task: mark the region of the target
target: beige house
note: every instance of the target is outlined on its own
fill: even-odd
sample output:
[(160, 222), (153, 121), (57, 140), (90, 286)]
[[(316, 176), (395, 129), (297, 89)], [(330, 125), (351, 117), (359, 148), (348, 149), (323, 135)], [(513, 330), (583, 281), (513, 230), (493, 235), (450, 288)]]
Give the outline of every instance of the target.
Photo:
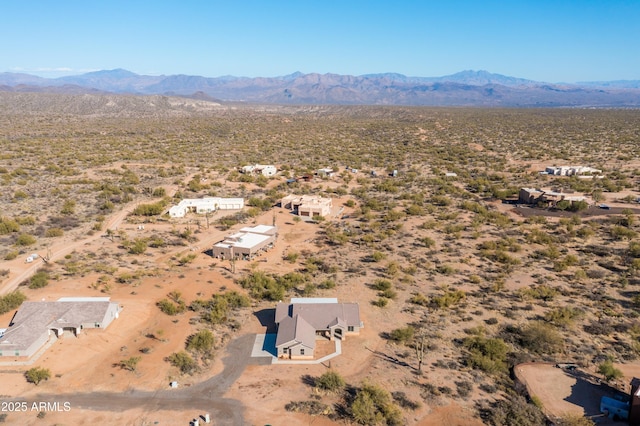
[(521, 188), (519, 192), (519, 197), (518, 202), (525, 204), (536, 204), (541, 203), (550, 206), (555, 206), (560, 201), (567, 201), (572, 203), (574, 202), (587, 201), (585, 196), (568, 194), (561, 192), (546, 190), (531, 188)]
[(252, 227), (241, 228), (239, 232), (228, 236), (223, 240), (215, 244), (212, 249), (213, 256), (222, 259), (229, 259), (233, 258), (249, 260), (262, 251), (265, 251), (272, 247), (276, 240), (277, 236), (277, 227), (266, 225), (259, 225)]
[(364, 326), (360, 318), (359, 307), (358, 303), (340, 303), (334, 298), (293, 298), (289, 304), (281, 302), (276, 305), (275, 321), (278, 327), (276, 339), (277, 358), (300, 359), (313, 359), (316, 339), (325, 339), (332, 340), (336, 339), (345, 340), (348, 335), (357, 335)]
[(106, 328), (114, 319), (118, 318), (121, 309), (118, 303), (109, 301), (109, 298), (93, 297), (86, 298), (63, 298), (53, 302), (24, 302), (14, 316), (8, 328), (0, 334), (0, 357), (31, 357), (48, 342), (52, 333), (59, 337), (69, 331), (77, 336), (83, 329), (100, 328)]
[(281, 206), (288, 209), (302, 217), (324, 216), (322, 217), (330, 216), (332, 207), (332, 199), (317, 196), (305, 195), (289, 195), (281, 199)]

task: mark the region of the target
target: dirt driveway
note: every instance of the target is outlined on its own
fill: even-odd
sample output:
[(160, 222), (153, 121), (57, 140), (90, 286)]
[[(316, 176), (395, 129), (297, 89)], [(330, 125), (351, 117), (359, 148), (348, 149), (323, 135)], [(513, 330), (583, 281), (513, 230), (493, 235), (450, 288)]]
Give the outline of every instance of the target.
[(223, 360), (224, 368), (222, 372), (207, 380), (189, 387), (156, 391), (144, 391), (133, 389), (123, 393), (103, 392), (60, 394), (40, 394), (35, 396), (38, 401), (68, 401), (73, 409), (83, 409), (95, 411), (105, 411), (118, 412), (141, 408), (148, 412), (152, 412), (164, 410), (181, 411), (189, 411), (200, 410), (204, 413), (210, 413), (216, 424), (223, 425), (235, 425), (244, 423), (244, 407), (239, 401), (222, 397), (226, 392), (243, 373), (250, 360), (250, 354), (255, 335), (251, 334), (246, 334), (232, 341), (228, 346)]

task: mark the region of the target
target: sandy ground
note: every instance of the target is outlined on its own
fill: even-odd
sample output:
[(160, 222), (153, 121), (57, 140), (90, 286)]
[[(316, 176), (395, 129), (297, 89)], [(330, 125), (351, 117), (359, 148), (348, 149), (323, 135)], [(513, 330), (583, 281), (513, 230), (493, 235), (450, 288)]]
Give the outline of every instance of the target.
[[(342, 345), (343, 354), (326, 364), (310, 365), (262, 365), (246, 358), (255, 334), (266, 332), (257, 317), (248, 311), (236, 318), (243, 326), (238, 333), (216, 332), (216, 338), (223, 344), (218, 350), (214, 361), (198, 375), (183, 377), (163, 359), (184, 348), (185, 339), (198, 328), (189, 325), (192, 312), (173, 317), (162, 314), (154, 304), (175, 289), (189, 302), (228, 289), (238, 289), (228, 262), (213, 259), (202, 252), (234, 230), (222, 231), (212, 228), (196, 233), (199, 241), (187, 247), (172, 247), (148, 260), (161, 271), (160, 276), (151, 276), (129, 285), (115, 284), (108, 295), (123, 306), (121, 316), (106, 330), (89, 330), (77, 337), (70, 336), (59, 340), (33, 365), (50, 369), (54, 377), (36, 387), (25, 382), (24, 373), (29, 366), (0, 367), (1, 401), (23, 400), (32, 403), (44, 400), (71, 404), (71, 411), (47, 410), (46, 420), (53, 424), (94, 424), (101, 421), (116, 424), (188, 424), (191, 419), (206, 412), (218, 416), (216, 424), (233, 424), (236, 415), (250, 424), (334, 424), (326, 418), (286, 412), (283, 407), (287, 402), (314, 399), (314, 390), (305, 379), (319, 376), (329, 368), (336, 369), (350, 384), (357, 385), (369, 379), (391, 390), (405, 390), (410, 399), (421, 402), (421, 407), (414, 411), (406, 411), (406, 423), (424, 425), (479, 425), (472, 401), (457, 403), (447, 398), (442, 405), (429, 406), (422, 401), (418, 387), (408, 386), (399, 369), (413, 371), (415, 362), (411, 356), (405, 361), (397, 356), (400, 349), (392, 346), (379, 335), (383, 332), (417, 319), (412, 313), (393, 308), (379, 309), (370, 305), (376, 293), (365, 285), (367, 277), (341, 280), (330, 296), (346, 302), (359, 302), (365, 327), (359, 336), (349, 337)], [(295, 221), (287, 210), (276, 209), (275, 220), (280, 229), (279, 239), (274, 248), (251, 262), (238, 262), (236, 277), (251, 269), (277, 273), (288, 272), (298, 267), (282, 260), (286, 252), (319, 251), (315, 241), (319, 225)], [(577, 379), (563, 374), (559, 369), (535, 365), (521, 371), (534, 395), (546, 395), (545, 409), (550, 413), (585, 412), (577, 403)], [(63, 296), (106, 296), (92, 286), (98, 273), (54, 281), (44, 290), (24, 290), (30, 300), (54, 300)], [(74, 250), (97, 253), (118, 244), (98, 235), (70, 237), (51, 246), (52, 260), (58, 259)], [(146, 224), (143, 231), (125, 220), (126, 212), (109, 217), (108, 229), (116, 227), (132, 236), (145, 235), (156, 230), (185, 226), (186, 222)], [(443, 353), (427, 353), (424, 379), (435, 386), (451, 386), (459, 373), (431, 366), (443, 357)], [(24, 259), (18, 259), (11, 265), (12, 275), (2, 288), (15, 286), (36, 269), (38, 265), (24, 264)], [(7, 424), (43, 424), (36, 411), (8, 414)], [(525, 273), (512, 275), (506, 285), (509, 289), (529, 286), (533, 279)], [(135, 373), (123, 370), (113, 365), (132, 356), (140, 356), (141, 360)], [(198, 255), (193, 263), (181, 268), (170, 261), (174, 255), (194, 252)], [(256, 219), (254, 223), (271, 224), (274, 213), (268, 212)], [(177, 393), (167, 394), (168, 382), (178, 380), (181, 386)], [(274, 307), (268, 303), (252, 306), (253, 312)], [(12, 313), (0, 316), (0, 324), (7, 325)], [(405, 226), (409, 231), (420, 223), (417, 218), (415, 223), (407, 221)], [(461, 332), (466, 325), (461, 323), (450, 332)], [(344, 200), (334, 199), (334, 206), (341, 206)], [(462, 262), (453, 266), (464, 269)]]
[[(163, 359), (170, 354), (183, 349), (185, 340), (194, 330), (189, 325), (191, 311), (173, 318), (160, 313), (154, 303), (170, 291), (179, 290), (187, 302), (199, 297), (205, 298), (223, 289), (238, 289), (227, 264), (201, 253), (189, 267), (166, 266), (173, 253), (168, 253), (155, 259), (163, 272), (160, 276), (146, 277), (134, 285), (115, 285), (108, 295), (124, 307), (120, 317), (104, 330), (87, 330), (77, 337), (69, 335), (58, 340), (32, 366), (50, 368), (53, 377), (37, 387), (24, 381), (24, 373), (30, 366), (0, 367), (2, 401), (27, 401), (29, 412), (8, 413), (7, 424), (42, 424), (36, 416), (41, 410), (32, 403), (47, 402), (55, 404), (44, 407), (46, 421), (58, 424), (93, 424), (98, 420), (115, 424), (186, 424), (198, 415), (207, 412), (220, 416), (232, 415), (228, 410), (240, 413), (249, 424), (305, 423), (332, 424), (328, 419), (287, 412), (282, 408), (289, 401), (309, 399), (314, 390), (301, 377), (318, 377), (331, 366), (356, 385), (369, 376), (378, 377), (389, 367), (378, 355), (384, 352), (386, 343), (372, 327), (365, 327), (360, 336), (351, 337), (343, 342), (343, 354), (324, 365), (256, 365), (240, 356), (228, 356), (228, 347), (220, 348), (213, 364), (196, 376), (182, 376)], [(293, 221), (288, 212), (282, 210), (275, 214), (281, 237), (275, 247), (252, 262), (238, 262), (238, 276), (243, 269), (258, 267), (266, 272), (282, 272), (294, 267), (281, 259), (287, 251), (318, 250), (313, 242), (318, 225)], [(89, 275), (53, 282), (44, 290), (23, 289), (30, 299), (54, 300), (63, 296), (106, 296), (90, 286), (96, 277)], [(365, 325), (388, 319), (386, 310), (372, 309), (370, 289), (343, 284), (336, 287), (334, 296), (340, 300), (360, 302)], [(52, 258), (76, 250), (96, 251), (113, 244), (109, 239), (94, 235), (74, 242), (72, 246), (51, 247)], [(216, 335), (219, 340), (252, 342), (254, 334), (266, 332), (257, 317), (248, 312), (238, 320), (242, 325), (241, 332), (228, 337)], [(442, 407), (433, 412), (427, 405), (411, 414), (410, 423), (415, 423), (426, 416), (424, 424), (437, 424), (442, 416), (453, 416)], [(201, 251), (231, 231), (220, 231), (212, 228), (197, 235), (200, 240), (195, 244)], [(133, 356), (142, 358), (135, 373), (123, 370), (113, 364)], [(208, 389), (216, 403), (197, 402), (196, 389)], [(124, 216), (117, 215), (119, 228), (134, 234), (138, 227), (123, 221)], [(172, 395), (165, 395), (170, 380), (180, 381), (180, 389)], [(255, 223), (271, 223), (273, 216), (269, 211)], [(234, 424), (229, 418), (217, 418), (217, 424)], [(221, 380), (229, 382), (225, 388), (210, 384)], [(8, 324), (12, 312), (0, 317), (3, 324)], [(164, 225), (145, 225), (145, 231)], [(255, 306), (255, 311), (273, 306)], [(70, 411), (66, 411), (65, 402), (70, 404)], [(180, 247), (176, 252), (188, 250)]]
[[(599, 409), (601, 396), (611, 396), (616, 392), (613, 388), (602, 382), (595, 372), (579, 368), (573, 371), (568, 371), (554, 366), (556, 364), (540, 363), (519, 364), (515, 369), (516, 376), (527, 388), (530, 395), (538, 397), (542, 403), (546, 414), (551, 418), (558, 418), (568, 414), (583, 415), (596, 420), (599, 425), (614, 425), (619, 423), (608, 419), (600, 413)], [(616, 367), (624, 371), (625, 376), (619, 383), (628, 383), (633, 376), (628, 373), (635, 371), (640, 372), (640, 368), (636, 365), (628, 365), (616, 364)]]

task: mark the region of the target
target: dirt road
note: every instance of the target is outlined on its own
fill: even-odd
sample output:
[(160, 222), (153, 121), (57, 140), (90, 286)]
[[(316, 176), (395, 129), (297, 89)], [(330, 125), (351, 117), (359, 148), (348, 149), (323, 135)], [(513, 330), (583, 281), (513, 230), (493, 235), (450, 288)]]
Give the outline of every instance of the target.
[[(40, 258), (32, 263), (26, 264), (23, 258), (21, 257), (6, 264), (14, 275), (0, 287), (0, 295), (8, 293), (14, 290), (25, 280), (35, 273), (42, 265), (45, 262)], [(92, 235), (88, 235), (82, 239), (70, 241), (66, 238), (55, 243), (49, 248), (48, 261), (54, 261), (61, 258), (82, 246), (95, 240), (103, 237), (103, 233), (97, 232)], [(138, 203), (130, 203), (121, 210), (111, 216), (105, 224), (105, 229), (112, 229), (117, 228)], [(46, 254), (39, 253), (41, 257)]]
[(232, 341), (227, 347), (223, 361), (224, 367), (223, 371), (210, 379), (188, 387), (150, 392), (133, 389), (124, 393), (98, 392), (62, 394), (37, 394), (37, 401), (62, 401), (69, 402), (72, 408), (84, 409), (95, 411), (111, 411), (118, 412), (138, 408), (151, 412), (161, 410), (187, 411), (200, 410), (210, 413), (216, 424), (221, 425), (235, 425), (244, 423), (244, 406), (237, 400), (224, 398), (224, 394), (242, 374), (249, 362), (251, 349), (255, 338), (255, 334), (247, 334)]

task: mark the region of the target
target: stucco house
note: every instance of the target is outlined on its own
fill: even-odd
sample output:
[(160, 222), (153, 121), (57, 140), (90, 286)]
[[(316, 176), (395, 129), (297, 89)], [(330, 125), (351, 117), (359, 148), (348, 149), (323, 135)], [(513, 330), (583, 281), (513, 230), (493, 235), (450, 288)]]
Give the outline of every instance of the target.
[(229, 259), (234, 258), (247, 260), (252, 258), (261, 251), (265, 251), (273, 246), (277, 238), (277, 226), (258, 225), (253, 227), (245, 227), (241, 229), (237, 233), (227, 236), (221, 241), (215, 244), (212, 249), (213, 256), (222, 259)]
[(276, 175), (277, 171), (276, 166), (272, 165), (266, 165), (256, 164), (254, 165), (249, 165), (241, 167), (241, 172), (247, 174), (262, 174), (263, 176), (270, 177)]
[(168, 212), (170, 217), (177, 218), (183, 217), (189, 212), (194, 212), (198, 214), (204, 214), (216, 211), (217, 210), (233, 210), (242, 209), (244, 206), (244, 198), (239, 198), (206, 197), (199, 199), (182, 199), (179, 204), (170, 208)]
[(586, 201), (586, 197), (581, 195), (572, 195), (561, 192), (531, 188), (521, 188), (519, 192), (518, 202), (525, 204), (545, 204), (549, 206), (555, 206), (559, 201), (575, 202)]
[(330, 216), (332, 207), (332, 199), (317, 196), (305, 195), (289, 195), (282, 198), (281, 203), (281, 207), (289, 209), (300, 216), (304, 217), (323, 216), (323, 217)]
[(8, 327), (0, 336), (0, 357), (30, 357), (49, 341), (52, 331), (58, 338), (69, 331), (77, 336), (85, 329), (108, 327), (114, 319), (118, 318), (121, 308), (117, 302), (111, 302), (108, 297), (95, 297), (79, 298), (71, 297), (52, 302), (40, 301), (24, 302), (15, 314)]
[(292, 298), (290, 304), (279, 302), (276, 307), (275, 321), (277, 325), (276, 346), (278, 358), (299, 359), (313, 359), (317, 339), (325, 339), (332, 340), (336, 339), (345, 340), (348, 335), (357, 335), (364, 326), (360, 318), (359, 307), (358, 303), (340, 303), (334, 298)]

